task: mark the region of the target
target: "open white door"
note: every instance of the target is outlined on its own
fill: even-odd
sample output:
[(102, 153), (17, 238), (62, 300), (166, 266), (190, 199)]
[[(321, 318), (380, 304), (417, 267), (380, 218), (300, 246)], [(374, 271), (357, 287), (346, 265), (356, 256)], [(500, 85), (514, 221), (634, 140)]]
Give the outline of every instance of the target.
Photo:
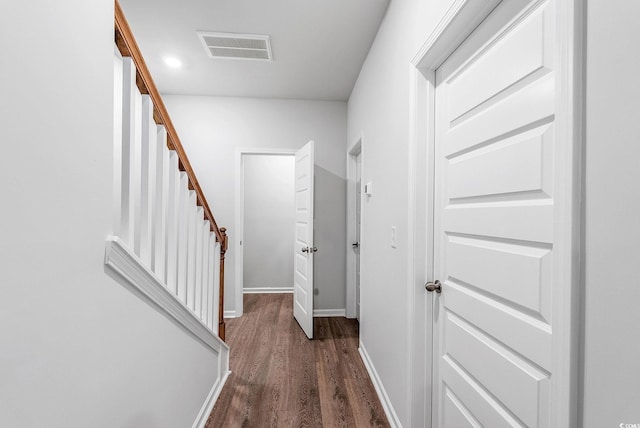
[(512, 18), (512, 11), (520, 2), (503, 2), (442, 65), (436, 72), (435, 206), (435, 279), (442, 281), (428, 284), (428, 291), (434, 291), (433, 427), (534, 427), (569, 426), (555, 422), (568, 412), (569, 383), (562, 368), (568, 359), (561, 349), (569, 339), (568, 321), (572, 307), (561, 298), (570, 284), (561, 280), (572, 266), (560, 262), (569, 250), (562, 226), (571, 223), (563, 211), (570, 184), (562, 174), (566, 141), (558, 141), (556, 97), (559, 81), (555, 39), (555, 0), (529, 3), (534, 6)]
[(309, 338), (313, 338), (313, 260), (316, 249), (313, 244), (314, 161), (314, 142), (310, 141), (295, 154), (295, 220), (294, 265), (294, 289), (293, 310), (295, 318)]

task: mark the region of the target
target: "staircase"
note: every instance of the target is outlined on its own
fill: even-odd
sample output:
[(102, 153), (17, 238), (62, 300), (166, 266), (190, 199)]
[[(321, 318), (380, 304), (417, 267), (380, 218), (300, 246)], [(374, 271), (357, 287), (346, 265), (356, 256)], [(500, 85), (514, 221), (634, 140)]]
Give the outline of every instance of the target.
[(119, 5), (116, 1), (115, 10), (114, 94), (114, 211), (113, 234), (106, 241), (105, 263), (108, 272), (121, 278), (139, 295), (217, 352), (221, 387), (228, 374), (228, 346), (224, 343), (225, 327), (223, 316), (224, 286), (224, 261), (228, 243), (225, 228), (218, 227), (178, 136)]

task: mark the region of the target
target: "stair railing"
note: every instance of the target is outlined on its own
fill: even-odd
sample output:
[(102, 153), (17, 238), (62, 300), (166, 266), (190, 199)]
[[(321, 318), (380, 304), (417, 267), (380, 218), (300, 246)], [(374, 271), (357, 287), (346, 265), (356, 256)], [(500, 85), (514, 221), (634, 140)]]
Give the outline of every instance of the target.
[(116, 76), (116, 87), (122, 86), (120, 97), (116, 88), (116, 138), (122, 137), (117, 147), (114, 161), (116, 165), (116, 185), (114, 233), (123, 244), (134, 253), (137, 259), (207, 326), (223, 340), (225, 339), (224, 307), (224, 263), (228, 240), (225, 228), (217, 224), (157, 88), (153, 80), (120, 5), (115, 0), (115, 44), (122, 59), (121, 83)]

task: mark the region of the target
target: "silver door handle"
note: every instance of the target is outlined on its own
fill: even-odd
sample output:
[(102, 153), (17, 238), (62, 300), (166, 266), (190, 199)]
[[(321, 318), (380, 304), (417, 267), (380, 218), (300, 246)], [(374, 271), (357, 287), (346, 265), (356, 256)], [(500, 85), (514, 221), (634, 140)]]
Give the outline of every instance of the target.
[(318, 251), (318, 248), (314, 246), (314, 248), (313, 246), (310, 250), (315, 253), (316, 252)]
[(309, 251), (309, 247), (303, 247), (302, 250), (303, 253), (308, 253)]
[(360, 245), (359, 242), (356, 242), (352, 244), (352, 247), (357, 248), (359, 248)]
[(438, 279), (434, 282), (426, 282), (425, 287), (428, 292), (432, 292), (441, 293), (442, 291), (441, 283)]

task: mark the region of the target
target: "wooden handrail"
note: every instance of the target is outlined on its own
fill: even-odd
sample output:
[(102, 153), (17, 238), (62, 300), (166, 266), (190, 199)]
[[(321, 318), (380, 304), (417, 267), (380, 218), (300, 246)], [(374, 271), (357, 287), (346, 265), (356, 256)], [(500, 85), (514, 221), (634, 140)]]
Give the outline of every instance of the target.
[(211, 231), (215, 233), (217, 241), (223, 246), (226, 241), (217, 224), (182, 145), (157, 88), (148, 69), (118, 0), (115, 0), (115, 42), (120, 52), (123, 57), (131, 57), (136, 67), (136, 83), (140, 93), (149, 95), (154, 105), (154, 120), (159, 125), (164, 125), (167, 133), (167, 145), (170, 150), (174, 150), (178, 154), (179, 162), (179, 168), (188, 174), (189, 189), (196, 192), (197, 204), (203, 208), (205, 219), (210, 221)]

